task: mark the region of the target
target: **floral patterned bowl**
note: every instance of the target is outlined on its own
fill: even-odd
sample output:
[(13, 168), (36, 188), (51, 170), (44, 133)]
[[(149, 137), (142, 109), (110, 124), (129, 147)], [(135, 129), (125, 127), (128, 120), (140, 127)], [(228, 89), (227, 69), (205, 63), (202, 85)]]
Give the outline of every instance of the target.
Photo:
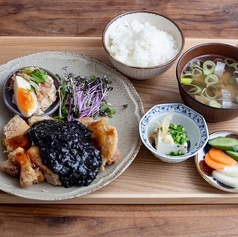
[[(164, 162), (171, 163), (176, 163), (184, 161), (198, 153), (206, 144), (209, 137), (209, 133), (207, 125), (205, 119), (199, 114), (195, 111), (183, 104), (177, 103), (170, 103), (168, 104), (162, 104), (156, 105), (149, 110), (141, 119), (139, 125), (139, 131), (141, 139), (143, 143), (151, 152), (154, 156)], [(151, 143), (149, 138), (154, 131), (158, 123), (158, 122), (162, 123), (165, 117), (172, 108), (174, 111), (173, 117), (171, 123), (178, 124), (182, 125), (185, 129), (190, 140), (188, 143), (188, 151), (186, 154), (178, 156), (172, 156), (164, 154), (156, 150)]]
[[(223, 191), (230, 192), (238, 193), (238, 188), (232, 187), (231, 187), (220, 182), (212, 176), (212, 171), (213, 169), (208, 166), (205, 162), (205, 156), (211, 147), (207, 142), (202, 150), (201, 148), (200, 150), (195, 156), (195, 164), (197, 169), (199, 173), (208, 183), (214, 187)], [(230, 136), (238, 138), (238, 133), (234, 131), (228, 130), (220, 130), (222, 131), (217, 131), (210, 134), (209, 139), (209, 140), (218, 137), (223, 137)]]

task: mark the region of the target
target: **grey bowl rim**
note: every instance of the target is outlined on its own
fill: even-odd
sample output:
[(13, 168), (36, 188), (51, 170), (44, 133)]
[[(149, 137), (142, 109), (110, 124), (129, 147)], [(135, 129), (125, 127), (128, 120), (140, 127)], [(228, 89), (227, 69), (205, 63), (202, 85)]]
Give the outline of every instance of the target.
[[(176, 61), (181, 54), (184, 48), (185, 44), (185, 38), (183, 33), (181, 29), (175, 21), (164, 15), (156, 12), (143, 10), (134, 10), (132, 11), (126, 12), (117, 15), (109, 21), (105, 27), (104, 27), (102, 35), (102, 44), (108, 56), (112, 58), (117, 62), (129, 68), (136, 69), (140, 69), (147, 70), (159, 68), (163, 67), (172, 63)], [(106, 32), (108, 28), (113, 22), (122, 17), (130, 14), (134, 14), (135, 13), (146, 13), (155, 15), (160, 16), (166, 19), (175, 25), (178, 30), (180, 33), (182, 41), (181, 47), (178, 53), (170, 60), (165, 63), (154, 66), (146, 67), (131, 66), (124, 63), (118, 60), (110, 54), (106, 46), (104, 41), (105, 37), (104, 37)]]

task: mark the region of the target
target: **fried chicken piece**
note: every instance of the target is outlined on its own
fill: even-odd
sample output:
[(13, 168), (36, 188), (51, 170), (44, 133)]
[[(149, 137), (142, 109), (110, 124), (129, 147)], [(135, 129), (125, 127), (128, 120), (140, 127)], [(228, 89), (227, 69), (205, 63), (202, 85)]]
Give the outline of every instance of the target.
[(112, 157), (110, 157), (112, 158), (108, 160), (106, 164), (109, 165), (114, 163), (118, 161), (120, 157), (120, 152), (118, 147), (117, 147)]
[(22, 119), (19, 115), (13, 115), (15, 116), (11, 119), (9, 121), (4, 127), (3, 132), (4, 130), (4, 138), (9, 139), (16, 136), (24, 134), (30, 127), (25, 121), (26, 120)]
[(49, 116), (45, 115), (46, 116), (34, 116), (30, 117), (27, 121), (30, 127), (35, 123), (39, 121), (48, 120), (52, 120), (53, 118)]
[(99, 149), (102, 157), (102, 164), (101, 169), (104, 170), (106, 164), (109, 165), (116, 162), (120, 157), (120, 153), (118, 147), (117, 148), (118, 142), (118, 136), (116, 128), (106, 122), (109, 120), (105, 117), (99, 120), (94, 120), (93, 118), (87, 117), (86, 118), (82, 118), (78, 120), (91, 131), (93, 132), (93, 133), (91, 137), (95, 142), (95, 146)]
[(27, 155), (24, 149), (20, 147), (18, 147), (18, 148), (8, 154), (8, 160), (9, 160), (15, 164), (16, 166), (20, 167), (20, 185), (26, 187), (39, 183), (44, 181), (45, 177), (40, 168), (35, 166), (30, 160)]
[(9, 152), (13, 151), (18, 147), (22, 147), (26, 149), (26, 148), (30, 147), (30, 142), (26, 135), (27, 130), (31, 127), (18, 115), (16, 115), (11, 119), (10, 119), (8, 123), (4, 126), (3, 131), (3, 145), (7, 147), (6, 148), (5, 152)]
[(20, 175), (20, 168), (9, 159), (6, 160), (0, 164), (0, 169), (1, 169), (5, 172), (14, 177), (19, 177)]
[(44, 173), (46, 179), (48, 183), (49, 183), (55, 186), (60, 186), (62, 185), (59, 179), (59, 176), (51, 171), (51, 170), (42, 163), (42, 158), (40, 154), (40, 150), (38, 146), (33, 146), (29, 149), (28, 149), (26, 153), (34, 164), (42, 169)]

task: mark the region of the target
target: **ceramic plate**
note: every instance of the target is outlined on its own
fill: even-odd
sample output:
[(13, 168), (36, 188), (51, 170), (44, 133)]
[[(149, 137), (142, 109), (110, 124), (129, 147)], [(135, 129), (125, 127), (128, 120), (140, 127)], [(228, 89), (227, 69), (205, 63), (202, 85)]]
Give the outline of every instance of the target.
[[(10, 176), (2, 171), (0, 171), (0, 190), (18, 196), (30, 199), (41, 200), (63, 200), (77, 197), (91, 193), (108, 184), (120, 175), (131, 163), (136, 156), (140, 148), (141, 144), (138, 129), (140, 120), (144, 112), (142, 102), (131, 82), (121, 74), (112, 68), (100, 61), (80, 54), (61, 52), (41, 52), (12, 60), (0, 67), (0, 79), (1, 91), (5, 79), (14, 69), (32, 65), (44, 68), (63, 77), (63, 72), (62, 68), (68, 66), (68, 72), (72, 72), (78, 75), (90, 75), (103, 76), (105, 75), (113, 81), (113, 90), (109, 95), (108, 101), (114, 105), (119, 105), (128, 104), (128, 108), (124, 109), (118, 106), (116, 113), (113, 118), (109, 119), (109, 123), (117, 128), (119, 140), (118, 145), (121, 155), (120, 160), (115, 164), (106, 167), (105, 171), (101, 171), (93, 183), (86, 187), (75, 187), (69, 188), (59, 187), (55, 187), (45, 182), (27, 188), (19, 186), (19, 180)], [(0, 103), (0, 132), (2, 137), (3, 126), (14, 116), (6, 107), (1, 94)], [(7, 156), (3, 153), (4, 147), (0, 146), (0, 162), (6, 160)]]
[[(185, 160), (195, 155), (198, 151), (204, 147), (207, 142), (209, 135), (208, 128), (205, 119), (198, 113), (187, 106), (183, 104), (179, 103), (170, 103), (168, 104), (160, 104), (156, 105), (149, 110), (142, 118), (139, 124), (139, 130), (141, 138), (145, 146), (158, 158), (165, 162), (174, 163), (180, 162)], [(188, 153), (180, 156), (173, 156), (162, 154), (155, 149), (154, 148), (148, 138), (154, 133), (155, 129), (158, 125), (158, 122), (163, 122), (165, 117), (173, 108), (174, 114), (172, 118), (172, 123), (178, 124), (182, 125), (185, 129), (187, 133), (187, 135), (190, 139), (189, 144)]]
[[(224, 191), (231, 192), (238, 192), (238, 188), (236, 188), (230, 187), (222, 183), (221, 183), (214, 178), (212, 176), (210, 171), (208, 170), (206, 170), (206, 165), (204, 165), (204, 158), (206, 154), (209, 150), (210, 149), (210, 145), (207, 143), (204, 148), (199, 151), (195, 157), (195, 163), (198, 171), (203, 178), (210, 184), (216, 188)], [(218, 131), (220, 132), (215, 132), (211, 134), (210, 133), (209, 139), (211, 139), (219, 136), (224, 137), (230, 134), (236, 134), (238, 137), (238, 134), (232, 131)]]

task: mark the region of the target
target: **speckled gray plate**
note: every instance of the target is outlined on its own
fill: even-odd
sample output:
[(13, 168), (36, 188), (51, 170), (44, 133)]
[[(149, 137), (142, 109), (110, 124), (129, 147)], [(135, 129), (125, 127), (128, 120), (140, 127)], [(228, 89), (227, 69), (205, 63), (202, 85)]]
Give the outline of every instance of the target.
[[(2, 171), (0, 171), (0, 190), (11, 194), (29, 199), (42, 200), (63, 200), (77, 197), (91, 193), (99, 189), (108, 184), (124, 172), (135, 158), (141, 146), (141, 142), (138, 130), (139, 126), (139, 122), (144, 112), (142, 102), (131, 82), (125, 77), (109, 66), (96, 59), (79, 54), (53, 51), (55, 52), (45, 52), (37, 53), (12, 60), (0, 67), (0, 91), (2, 91), (3, 82), (9, 73), (14, 70), (22, 67), (32, 65), (41, 67), (63, 76), (62, 68), (68, 66), (68, 72), (72, 72), (78, 75), (90, 75), (103, 76), (105, 75), (113, 81), (113, 90), (109, 95), (109, 101), (114, 105), (119, 105), (128, 104), (128, 109), (117, 108), (117, 112), (112, 119), (108, 122), (117, 128), (119, 140), (118, 146), (121, 153), (121, 158), (117, 163), (106, 167), (105, 171), (100, 171), (97, 177), (92, 184), (86, 187), (75, 187), (69, 188), (59, 187), (55, 187), (45, 182), (27, 188), (19, 186), (19, 180), (10, 176)], [(0, 104), (0, 136), (3, 137), (3, 127), (13, 115), (5, 106), (1, 93)], [(0, 149), (0, 162), (6, 159), (6, 154), (3, 153), (4, 148), (1, 144)]]

